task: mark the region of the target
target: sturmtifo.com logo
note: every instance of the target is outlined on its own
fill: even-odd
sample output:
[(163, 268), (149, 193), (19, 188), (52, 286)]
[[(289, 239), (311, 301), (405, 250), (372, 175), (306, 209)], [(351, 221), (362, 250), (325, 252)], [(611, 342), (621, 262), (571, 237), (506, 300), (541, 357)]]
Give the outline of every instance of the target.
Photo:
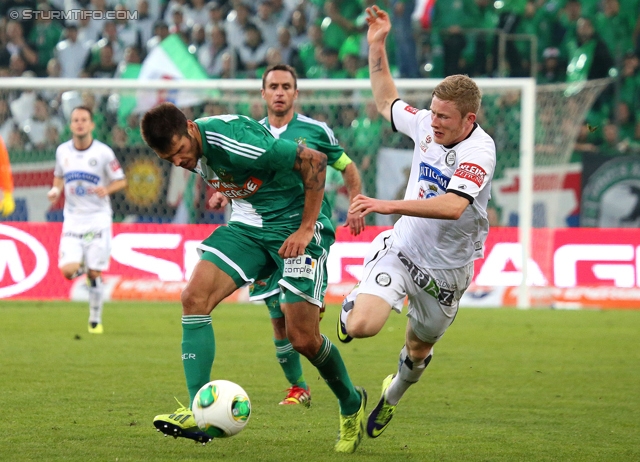
[(138, 20), (138, 11), (116, 10), (105, 11), (77, 9), (71, 9), (66, 11), (46, 10), (24, 9), (15, 9), (10, 11), (8, 15), (11, 20), (53, 20), (72, 21), (95, 20), (107, 20), (111, 21), (120, 20)]

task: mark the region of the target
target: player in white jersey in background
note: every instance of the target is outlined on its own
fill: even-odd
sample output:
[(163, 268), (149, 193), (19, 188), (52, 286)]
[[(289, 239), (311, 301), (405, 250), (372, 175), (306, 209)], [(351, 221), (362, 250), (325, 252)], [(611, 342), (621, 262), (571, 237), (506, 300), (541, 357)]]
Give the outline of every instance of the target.
[(90, 310), (88, 332), (98, 334), (103, 333), (102, 317), (103, 297), (102, 271), (108, 269), (111, 249), (112, 219), (112, 210), (109, 195), (126, 187), (126, 180), (122, 169), (112, 149), (100, 141), (93, 139), (92, 132), (95, 127), (92, 111), (88, 107), (80, 106), (72, 110), (70, 118), (70, 130), (73, 138), (57, 147), (53, 186), (46, 196), (53, 203), (57, 202), (63, 190), (65, 195), (64, 220), (60, 244), (58, 265), (65, 278), (72, 279), (86, 272), (89, 291), (89, 300)]
[(344, 342), (376, 335), (382, 329), (392, 309), (401, 313), (405, 296), (409, 298), (405, 344), (400, 353), (397, 372), (384, 379), (381, 398), (368, 417), (367, 432), (370, 437), (376, 438), (387, 428), (402, 396), (411, 385), (417, 382), (432, 358), (434, 345), (442, 336), (457, 314), (459, 300), (473, 278), (473, 260), (483, 257), (484, 244), (488, 231), (487, 207), (496, 160), (495, 142), (475, 121), (480, 107), (481, 94), (476, 84), (467, 76), (455, 75), (445, 78), (433, 91), (430, 111), (416, 109), (400, 99), (391, 75), (385, 49), (385, 41), (391, 27), (388, 15), (376, 6), (367, 9), (370, 78), (374, 97), (379, 112), (392, 123), (392, 128), (413, 138), (415, 145), (410, 175), (404, 200), (380, 200), (357, 195), (348, 211), (361, 217), (370, 213), (401, 214), (392, 231), (384, 232), (374, 240), (364, 261), (365, 266), (361, 282), (345, 299), (338, 324), (338, 337)]

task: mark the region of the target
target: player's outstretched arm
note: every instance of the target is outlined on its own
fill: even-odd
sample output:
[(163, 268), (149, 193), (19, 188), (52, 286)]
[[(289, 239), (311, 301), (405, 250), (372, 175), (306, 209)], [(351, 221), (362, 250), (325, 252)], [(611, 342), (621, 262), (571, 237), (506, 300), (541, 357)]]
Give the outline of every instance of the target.
[(321, 209), (324, 192), (327, 162), (327, 155), (299, 144), (293, 170), (300, 173), (305, 191), (305, 200), (300, 228), (286, 239), (279, 251), (279, 255), (285, 259), (302, 255), (313, 236), (317, 219)]
[(386, 38), (391, 29), (391, 23), (388, 14), (376, 6), (366, 9), (367, 16), (366, 19), (369, 27), (367, 35), (367, 39), (369, 44), (369, 56), (368, 54), (370, 77), (371, 85), (374, 98), (378, 110), (383, 117), (391, 122), (391, 106), (394, 101), (399, 98), (397, 89), (394, 83), (390, 72), (387, 54), (385, 47)]
[(386, 215), (392, 214), (396, 214), (426, 218), (430, 218), (450, 220), (458, 220), (466, 208), (470, 203), (468, 199), (453, 193), (446, 193), (446, 194), (424, 200), (380, 200), (361, 195), (357, 196), (354, 200), (349, 210), (350, 214), (363, 217), (370, 213), (378, 213)]

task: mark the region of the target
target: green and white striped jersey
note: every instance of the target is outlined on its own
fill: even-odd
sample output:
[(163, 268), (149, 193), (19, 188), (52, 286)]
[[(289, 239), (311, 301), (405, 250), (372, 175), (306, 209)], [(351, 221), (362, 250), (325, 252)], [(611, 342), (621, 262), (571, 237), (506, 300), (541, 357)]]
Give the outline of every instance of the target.
[[(327, 164), (337, 170), (342, 171), (351, 161), (338, 141), (333, 132), (326, 123), (322, 122), (298, 113), (294, 113), (292, 120), (286, 125), (279, 128), (271, 127), (266, 117), (259, 121), (263, 125), (277, 138), (291, 140), (323, 153), (327, 156)], [(329, 217), (332, 216), (332, 205), (329, 201), (326, 192), (323, 201), (322, 213)]]
[(232, 200), (232, 211), (230, 222), (238, 222), (257, 227), (264, 227), (266, 223), (299, 225), (304, 207), (304, 189), (300, 173), (293, 171), (297, 148), (297, 144), (289, 140), (275, 138), (263, 125), (248, 117), (241, 115), (220, 115), (194, 120), (202, 138), (203, 154), (195, 170), (211, 186)]

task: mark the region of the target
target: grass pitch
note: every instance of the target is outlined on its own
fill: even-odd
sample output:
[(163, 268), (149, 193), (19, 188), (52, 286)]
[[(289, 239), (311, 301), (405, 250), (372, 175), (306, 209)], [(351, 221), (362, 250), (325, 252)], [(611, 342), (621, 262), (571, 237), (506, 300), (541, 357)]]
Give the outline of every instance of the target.
[[(104, 335), (89, 335), (86, 330), (88, 309), (85, 303), (23, 302), (0, 301), (0, 401), (1, 405), (0, 461), (326, 461), (330, 460), (407, 461), (640, 461), (640, 311), (573, 311), (485, 309), (461, 309), (457, 319), (436, 348), (434, 358), (420, 383), (411, 388), (402, 400), (390, 428), (378, 439), (365, 439), (354, 455), (343, 455), (332, 452), (339, 422), (336, 400), (309, 362), (302, 360), (313, 398), (311, 409), (278, 405), (287, 385), (275, 358), (267, 309), (259, 305), (221, 305), (212, 314), (218, 349), (211, 378), (234, 380), (246, 389), (252, 401), (252, 416), (245, 430), (233, 438), (215, 440), (204, 447), (182, 439), (163, 438), (151, 425), (153, 416), (175, 410), (174, 396), (186, 403), (188, 399), (180, 360), (181, 310), (177, 304), (109, 303), (104, 310)], [(383, 377), (395, 371), (398, 354), (403, 343), (405, 316), (393, 315), (379, 336), (343, 345), (336, 341), (335, 328), (338, 306), (330, 306), (320, 328), (339, 347), (354, 383), (365, 387), (369, 394), (368, 411), (376, 405)]]

